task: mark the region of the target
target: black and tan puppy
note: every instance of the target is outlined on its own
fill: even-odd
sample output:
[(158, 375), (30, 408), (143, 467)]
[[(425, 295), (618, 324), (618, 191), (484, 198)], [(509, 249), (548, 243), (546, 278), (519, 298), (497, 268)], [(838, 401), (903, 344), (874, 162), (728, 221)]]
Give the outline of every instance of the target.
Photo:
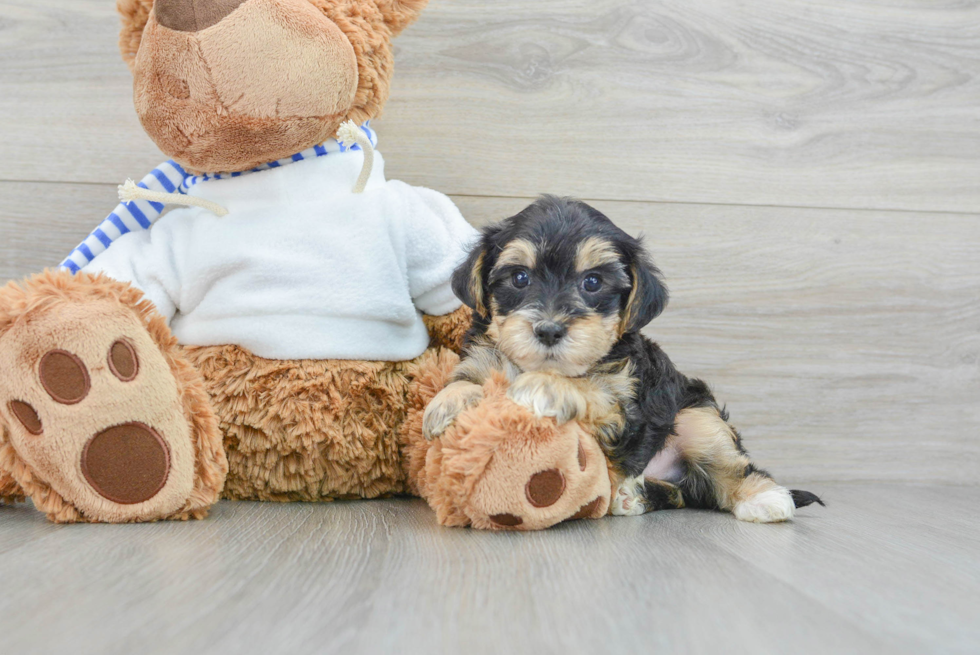
[(667, 290), (640, 242), (616, 227), (606, 216), (580, 201), (545, 196), (503, 223), (484, 229), (482, 239), (453, 277), (454, 292), (475, 311), (463, 358), (451, 382), (427, 407), (422, 427), (428, 439), (441, 434), (462, 410), (481, 399), (481, 386), (493, 371), (504, 371), (511, 381), (509, 397), (540, 415), (554, 417), (559, 423), (575, 419), (592, 427), (617, 476), (610, 512), (629, 516), (663, 508), (695, 507), (728, 510), (745, 521), (774, 522), (792, 518), (795, 508), (821, 501), (813, 493), (785, 489), (750, 461), (739, 436), (704, 382), (682, 375), (657, 345), (638, 331), (662, 312), (668, 300)]

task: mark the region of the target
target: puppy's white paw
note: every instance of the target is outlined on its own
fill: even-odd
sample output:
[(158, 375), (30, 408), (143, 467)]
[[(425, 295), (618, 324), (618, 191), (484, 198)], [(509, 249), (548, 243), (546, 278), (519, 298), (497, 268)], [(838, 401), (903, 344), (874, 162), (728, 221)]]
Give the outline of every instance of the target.
[(445, 405), (436, 405), (431, 403), (426, 408), (423, 418), (423, 435), (426, 440), (430, 441), (439, 436), (452, 424), (458, 414), (450, 411), (452, 409)]
[(553, 417), (560, 425), (586, 413), (586, 402), (579, 391), (564, 378), (544, 373), (531, 372), (521, 374), (510, 386), (507, 394), (510, 399), (532, 411), (538, 418)]
[(776, 487), (761, 492), (736, 504), (733, 510), (735, 517), (740, 520), (761, 523), (781, 522), (793, 518), (795, 511), (795, 506), (789, 491), (782, 487)]
[(483, 397), (482, 387), (468, 382), (457, 382), (449, 385), (437, 394), (425, 409), (422, 427), (425, 440), (431, 440), (443, 434), (455, 420), (460, 413), (469, 407), (478, 403)]
[(618, 516), (633, 516), (645, 513), (645, 504), (642, 496), (643, 484), (643, 478), (634, 478), (625, 481), (619, 485), (612, 497), (610, 507), (610, 514)]

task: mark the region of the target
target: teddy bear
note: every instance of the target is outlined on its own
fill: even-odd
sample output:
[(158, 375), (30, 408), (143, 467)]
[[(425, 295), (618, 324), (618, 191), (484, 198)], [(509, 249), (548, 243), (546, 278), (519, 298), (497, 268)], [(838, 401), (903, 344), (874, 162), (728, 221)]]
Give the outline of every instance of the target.
[(134, 104), (141, 123), (169, 160), (138, 182), (120, 186), (120, 204), (64, 261), (60, 270), (47, 270), (0, 291), (0, 499), (31, 501), (54, 522), (121, 522), (203, 518), (218, 499), (315, 501), (412, 493), (426, 497), (443, 524), (496, 529), (537, 529), (571, 518), (598, 517), (608, 508), (609, 482), (598, 447), (580, 426), (537, 420), (505, 398), (503, 381), (488, 382), (485, 402), (469, 411), (438, 441), (421, 439), (421, 411), (444, 382), (471, 321), (470, 311), (453, 295), (449, 278), (476, 234), (447, 196), (387, 178), (370, 120), (379, 115), (388, 95), (392, 71), (391, 40), (420, 14), (428, 0), (118, 0), (121, 54), (134, 75)]

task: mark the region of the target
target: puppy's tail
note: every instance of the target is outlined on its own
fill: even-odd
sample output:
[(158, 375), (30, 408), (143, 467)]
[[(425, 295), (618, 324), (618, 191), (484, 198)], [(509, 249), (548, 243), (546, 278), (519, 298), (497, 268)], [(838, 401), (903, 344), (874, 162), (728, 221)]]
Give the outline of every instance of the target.
[(825, 503), (815, 494), (808, 491), (792, 489), (790, 491), (792, 499), (796, 508), (800, 508), (815, 503), (825, 507)]

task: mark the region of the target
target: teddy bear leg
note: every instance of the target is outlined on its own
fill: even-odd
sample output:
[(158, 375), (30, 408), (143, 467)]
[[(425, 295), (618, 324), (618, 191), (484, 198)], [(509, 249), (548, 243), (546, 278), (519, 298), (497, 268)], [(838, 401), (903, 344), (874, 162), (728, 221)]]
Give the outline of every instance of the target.
[(436, 512), (437, 519), (442, 525), (498, 530), (541, 530), (565, 520), (600, 518), (607, 513), (610, 502), (610, 474), (607, 461), (595, 438), (576, 421), (559, 426), (551, 419), (540, 419), (507, 397), (507, 382), (502, 376), (485, 384), (483, 400), (463, 412), (443, 434), (429, 442), (423, 434), (423, 421), (426, 405), (446, 386), (459, 359), (453, 352), (442, 348), (428, 351), (411, 365), (407, 417), (400, 431), (410, 491), (423, 497)]
[(0, 290), (0, 446), (0, 478), (14, 482), (13, 496), (21, 490), (54, 522), (129, 522), (176, 518), (201, 518), (218, 498), (227, 469), (217, 425), (198, 373), (182, 358), (162, 318), (136, 289), (103, 276), (47, 272)]

